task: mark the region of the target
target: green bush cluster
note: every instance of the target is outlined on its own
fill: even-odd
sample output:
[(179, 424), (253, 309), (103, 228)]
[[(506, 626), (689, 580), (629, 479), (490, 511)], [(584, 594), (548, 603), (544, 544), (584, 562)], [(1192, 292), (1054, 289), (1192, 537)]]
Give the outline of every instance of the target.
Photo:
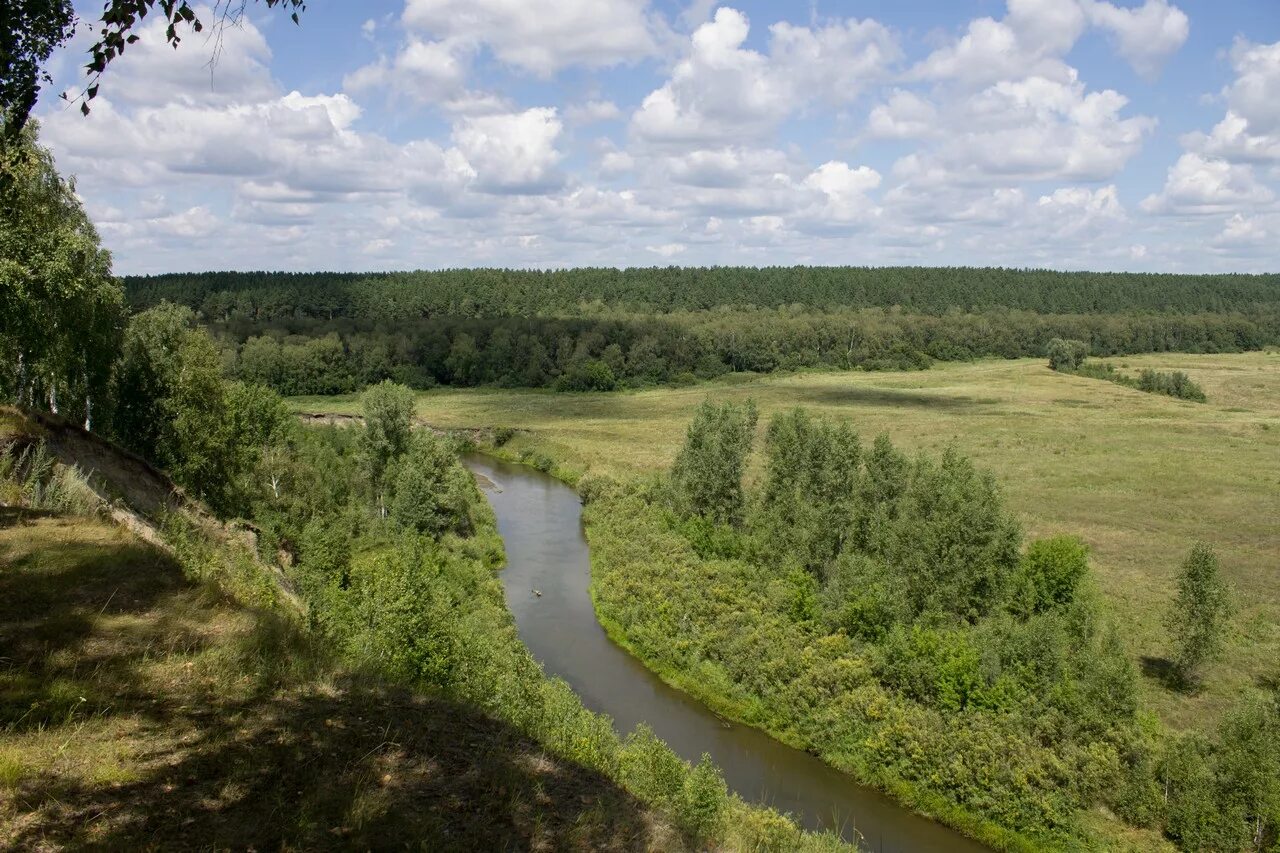
[[(1207, 398), (1202, 388), (1183, 371), (1164, 372), (1144, 368), (1136, 378), (1121, 372), (1108, 362), (1084, 361), (1083, 356), (1071, 367), (1066, 360), (1053, 369), (1085, 377), (1105, 380), (1149, 393), (1154, 393), (1197, 402), (1206, 402)], [(1051, 367), (1054, 362), (1054, 353), (1050, 351)]]

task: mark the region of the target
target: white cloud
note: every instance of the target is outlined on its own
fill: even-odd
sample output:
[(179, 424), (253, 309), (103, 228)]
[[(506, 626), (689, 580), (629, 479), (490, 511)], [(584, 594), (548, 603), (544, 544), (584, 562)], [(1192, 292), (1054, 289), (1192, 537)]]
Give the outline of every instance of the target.
[(971, 86), (983, 86), (999, 81), (1033, 75), (1062, 81), (1068, 67), (1062, 60), (1090, 24), (1105, 30), (1112, 36), (1118, 52), (1144, 76), (1153, 77), (1167, 59), (1183, 45), (1189, 33), (1188, 16), (1165, 0), (1146, 0), (1140, 8), (1121, 8), (1103, 0), (1008, 0), (1007, 13), (1002, 20), (985, 17), (972, 20), (961, 37), (933, 52), (912, 70), (917, 79), (954, 81)]
[(814, 220), (835, 223), (845, 223), (862, 220), (875, 215), (876, 205), (867, 194), (881, 185), (881, 175), (875, 170), (864, 165), (855, 169), (840, 161), (830, 161), (820, 166), (804, 179), (803, 185), (822, 194), (824, 198), (819, 210), (815, 211)]
[(1171, 55), (1181, 48), (1189, 36), (1189, 20), (1186, 14), (1164, 0), (1145, 0), (1142, 6), (1135, 8), (1122, 8), (1101, 0), (1083, 0), (1085, 10), (1091, 23), (1110, 32), (1116, 42), (1118, 51), (1138, 72), (1149, 79), (1154, 78)]
[[(328, 74), (347, 72), (341, 92), (289, 91), (273, 77), (267, 42), (251, 21), (224, 33), (222, 61), (211, 71), (199, 38), (173, 52), (150, 20), (148, 34), (163, 50), (140, 41), (114, 67), (88, 120), (60, 107), (41, 111), (42, 134), (77, 185), (123, 272), (209, 267), (378, 268), (507, 263), (521, 265), (688, 263), (963, 263), (1127, 268), (1274, 268), (1280, 224), (1273, 183), (1280, 180), (1277, 47), (1239, 40), (1230, 54), (1234, 79), (1219, 95), (1226, 114), (1210, 132), (1183, 137), (1187, 151), (1159, 190), (1131, 218), (1124, 204), (1142, 198), (1124, 172), (1157, 126), (1114, 90), (1092, 90), (1064, 58), (1089, 26), (1109, 35), (1117, 52), (1149, 74), (1176, 49), (1178, 11), (1160, 0), (1011, 0), (1006, 15), (974, 21), (905, 72), (896, 35), (876, 21), (810, 19), (808, 25), (747, 18), (731, 8), (695, 10), (683, 35), (639, 0), (517, 4), (512, 0), (408, 0), (402, 20), (383, 15), (363, 31), (377, 60), (360, 68), (335, 65)], [(519, 77), (631, 62), (663, 51), (669, 66), (567, 74), (551, 86), (518, 84)], [(430, 117), (402, 109), (406, 103), (431, 104)]]
[(1060, 81), (1067, 76), (1068, 69), (1061, 59), (1084, 31), (1085, 17), (1075, 0), (1009, 0), (1008, 13), (1000, 22), (986, 16), (972, 21), (963, 35), (952, 44), (937, 49), (913, 69), (912, 76), (920, 79), (953, 81), (972, 86), (984, 86), (998, 81), (1035, 75)]
[(376, 62), (359, 68), (343, 77), (343, 87), (347, 92), (358, 93), (386, 89), (424, 103), (445, 100), (462, 92), (468, 74), (471, 50), (468, 46), (455, 40), (428, 41), (411, 36), (392, 60), (381, 58)]
[(1224, 93), (1228, 106), (1227, 114), (1207, 135), (1198, 132), (1189, 134), (1183, 139), (1184, 147), (1208, 155), (1238, 162), (1280, 163), (1280, 42), (1268, 45), (1257, 45), (1238, 38), (1231, 52), (1231, 58), (1237, 77)]
[(671, 258), (686, 251), (687, 245), (680, 243), (666, 243), (666, 244), (646, 246), (646, 249), (665, 258)]
[(908, 104), (916, 117), (906, 121), (898, 118), (904, 99), (885, 105), (871, 127), (871, 133), (909, 129), (922, 135), (929, 126), (937, 142), (901, 159), (893, 170), (898, 177), (923, 185), (951, 183), (1007, 183), (1012, 180), (1106, 180), (1117, 174), (1137, 151), (1156, 123), (1151, 118), (1121, 116), (1128, 99), (1114, 91), (1088, 92), (1070, 68), (1065, 82), (1036, 76), (1016, 81), (1002, 81), (970, 96), (950, 100), (941, 110), (914, 95)]
[(934, 105), (922, 96), (907, 90), (895, 89), (886, 102), (877, 105), (871, 110), (868, 121), (868, 131), (874, 137), (891, 139), (896, 138), (901, 139), (918, 138), (934, 135), (938, 130), (937, 122), (938, 113)]
[(851, 101), (865, 86), (883, 74), (887, 65), (898, 55), (898, 47), (887, 29), (872, 21), (840, 21), (816, 30), (782, 23), (772, 26), (769, 55), (744, 47), (750, 27), (747, 17), (733, 8), (720, 7), (711, 21), (700, 25), (692, 35), (687, 56), (677, 63), (665, 84), (648, 95), (630, 123), (635, 135), (649, 141), (672, 143), (703, 143), (737, 141), (769, 132), (787, 116), (820, 99), (835, 103)]
[(1274, 194), (1269, 188), (1258, 182), (1249, 166), (1229, 163), (1225, 160), (1209, 159), (1195, 153), (1185, 153), (1168, 171), (1165, 185), (1160, 193), (1148, 196), (1140, 206), (1149, 213), (1205, 214), (1210, 213), (1228, 213), (1247, 207), (1268, 203), (1274, 199)]
[(573, 104), (566, 108), (565, 112), (566, 118), (571, 124), (582, 125), (613, 120), (621, 117), (621, 112), (614, 102), (603, 99), (595, 99), (581, 103)]
[(570, 65), (606, 67), (648, 56), (656, 50), (643, 0), (407, 0), (402, 22), (411, 29), (489, 47), (500, 61), (545, 76)]
[(459, 150), (476, 173), (478, 188), (486, 192), (509, 193), (539, 192), (563, 184), (563, 177), (554, 169), (561, 156), (555, 145), (563, 127), (555, 108), (533, 108), (520, 113), (504, 114), (464, 118), (454, 129), (453, 138)]
[(1213, 242), (1216, 247), (1260, 247), (1274, 242), (1276, 238), (1262, 217), (1247, 217), (1237, 212), (1227, 219), (1221, 231)]

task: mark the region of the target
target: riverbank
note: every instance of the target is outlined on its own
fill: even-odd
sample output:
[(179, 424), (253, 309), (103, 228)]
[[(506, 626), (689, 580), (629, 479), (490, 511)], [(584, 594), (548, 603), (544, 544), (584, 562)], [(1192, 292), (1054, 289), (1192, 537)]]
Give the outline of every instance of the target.
[(861, 840), (865, 849), (895, 853), (978, 851), (986, 849), (931, 820), (913, 814), (874, 789), (862, 786), (815, 756), (782, 743), (759, 729), (729, 721), (687, 692), (670, 686), (642, 661), (608, 638), (589, 594), (594, 569), (582, 528), (582, 505), (578, 494), (561, 482), (526, 465), (509, 464), (486, 455), (468, 458), (472, 471), (497, 485), (489, 494), (508, 553), (508, 564), (501, 577), (521, 638), (549, 674), (564, 679), (589, 709), (609, 715), (620, 733), (642, 725), (649, 728), (687, 761), (696, 762), (705, 752), (719, 766), (730, 789), (747, 802), (764, 803), (795, 816), (806, 828), (841, 832), (847, 840)]
[[(1079, 812), (1070, 818), (1070, 830), (1034, 836), (1013, 831), (892, 770), (902, 750), (888, 744), (924, 721), (902, 716), (888, 696), (871, 689), (865, 678), (832, 683), (830, 673), (806, 691), (832, 691), (833, 698), (856, 697), (851, 704), (835, 703), (840, 715), (861, 717), (873, 748), (864, 748), (859, 738), (821, 734), (827, 713), (796, 716), (775, 706), (789, 701), (780, 694), (765, 698), (740, 687), (743, 671), (733, 676), (706, 659), (694, 666), (681, 661), (679, 649), (700, 641), (679, 630), (681, 620), (658, 622), (656, 633), (633, 618), (638, 609), (645, 612), (697, 609), (677, 579), (712, 570), (682, 554), (680, 542), (653, 529), (641, 536), (617, 526), (645, 526), (646, 511), (629, 492), (637, 490), (574, 470), (525, 445), (520, 451), (489, 447), (494, 455), (536, 466), (567, 481), (576, 481), (590, 501), (585, 516), (587, 534), (591, 542), (591, 591), (597, 619), (610, 638), (642, 662), (664, 682), (692, 696), (722, 718), (758, 728), (786, 744), (813, 754), (852, 779), (887, 793), (906, 808), (935, 819), (996, 849), (1023, 851), (1105, 846), (1111, 849), (1169, 849), (1161, 838), (1129, 828), (1098, 812)], [(985, 774), (982, 765), (993, 732), (965, 734), (963, 726), (954, 732), (959, 739), (979, 737), (968, 745), (975, 772)], [(1012, 803), (1019, 783), (1012, 777), (987, 777), (976, 794), (995, 797), (1008, 784)], [(821, 668), (858, 667), (856, 658), (827, 655), (822, 643), (812, 648)], [(744, 623), (730, 633), (761, 631), (761, 637), (786, 627), (768, 622), (762, 626)], [(743, 579), (735, 575), (703, 589), (738, 589)], [(1030, 743), (1005, 743), (1009, 756), (1035, 750)], [(661, 564), (670, 571), (647, 572), (641, 562), (650, 555), (662, 555), (649, 565)], [(920, 754), (918, 772), (945, 766)], [(617, 559), (620, 552), (633, 555), (629, 562)], [(909, 727), (893, 735), (895, 725)], [(613, 581), (625, 575), (621, 588)], [(1016, 737), (1012, 730), (998, 737)], [(790, 639), (780, 645), (799, 645)], [(967, 754), (961, 766), (972, 762)]]

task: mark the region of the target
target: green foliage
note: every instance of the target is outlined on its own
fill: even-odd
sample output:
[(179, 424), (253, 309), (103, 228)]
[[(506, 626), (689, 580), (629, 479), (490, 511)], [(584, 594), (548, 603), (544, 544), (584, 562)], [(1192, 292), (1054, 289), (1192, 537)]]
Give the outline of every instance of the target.
[(1163, 372), (1146, 369), (1141, 372), (1136, 385), (1137, 389), (1150, 393), (1159, 393), (1178, 398), (1204, 403), (1207, 399), (1202, 388), (1190, 379), (1186, 373), (1179, 371)]
[(1070, 372), (1078, 369), (1089, 353), (1088, 344), (1079, 340), (1055, 338), (1048, 342), (1046, 351), (1051, 369), (1058, 371)]
[(386, 478), (391, 465), (408, 450), (412, 428), (413, 392), (409, 389), (386, 380), (364, 391), (360, 399), (365, 424), (361, 435), (361, 453), (367, 477), (378, 499), (379, 507), (385, 511)]
[(1109, 381), (1149, 393), (1155, 393), (1198, 402), (1206, 402), (1207, 398), (1202, 388), (1181, 371), (1166, 372), (1144, 369), (1136, 379), (1115, 369), (1109, 362), (1083, 362), (1073, 367), (1054, 368), (1082, 376)]
[(1077, 587), (1088, 573), (1088, 549), (1077, 536), (1059, 536), (1030, 542), (1022, 558), (1017, 575), (1012, 585), (1014, 589), (1012, 607), (1023, 613), (1041, 613), (1069, 603), (1074, 597)]
[(962, 630), (927, 628), (917, 624), (909, 628), (895, 626), (880, 645), (876, 661), (876, 672), (884, 683), (910, 698), (945, 711), (954, 712), (964, 710), (982, 687), (980, 652), (970, 643), (968, 634)]
[(679, 812), (686, 830), (692, 838), (704, 843), (717, 840), (723, 832), (728, 803), (728, 790), (721, 771), (714, 764), (709, 754), (703, 753), (701, 759), (684, 780), (683, 804)]
[(672, 487), (677, 508), (684, 514), (700, 517), (714, 524), (732, 525), (741, 521), (744, 501), (742, 482), (746, 458), (753, 442), (757, 416), (756, 408), (751, 401), (741, 406), (726, 403), (719, 406), (706, 399), (699, 407), (688, 429), (684, 445), (678, 455), (671, 471)]
[(813, 418), (801, 408), (772, 418), (766, 433), (765, 452), (765, 480), (760, 495), (760, 507), (756, 521), (777, 559), (796, 559), (811, 572), (819, 574), (842, 549), (857, 495), (861, 447), (857, 434), (845, 423), (836, 424)]
[(880, 498), (866, 511), (872, 519), (865, 535), (865, 552), (892, 567), (914, 613), (935, 612), (972, 620), (988, 612), (1003, 597), (1008, 581), (1018, 567), (1021, 533), (1017, 522), (1006, 509), (991, 474), (977, 471), (969, 460), (950, 447), (938, 464), (922, 456), (904, 470), (886, 449), (882, 468), (877, 464), (879, 448), (873, 448), (867, 477), (874, 498)]
[[(1120, 789), (1125, 773), (1147, 754), (1138, 733), (1136, 671), (1087, 578), (1087, 555), (1079, 540), (1063, 537), (1034, 544), (1020, 556), (1020, 531), (989, 477), (953, 450), (909, 460), (883, 435), (863, 454), (849, 429), (792, 411), (769, 424), (763, 475), (741, 530), (699, 519), (673, 522), (659, 500), (641, 491), (613, 493), (587, 506), (593, 553), (593, 596), (600, 613), (623, 633), (630, 647), (661, 674), (745, 722), (779, 733), (863, 779), (879, 783), (921, 807), (996, 839), (996, 825), (1060, 842), (1076, 832), (1075, 815)], [(831, 551), (796, 548), (821, 533)], [(795, 532), (812, 518), (824, 519), (800, 537)]]
[[(124, 316), (124, 299), (121, 285), (111, 276), (109, 252), (101, 248), (97, 234), (75, 194), (74, 185), (57, 174), (51, 153), (37, 142), (33, 124), (13, 138), (0, 139), (0, 358), (9, 368), (0, 375), (0, 397), (30, 406), (53, 411), (87, 424), (110, 412), (111, 369), (119, 346)], [(0, 108), (13, 109), (5, 78), (0, 77)], [(3, 71), (12, 72), (11, 63), (22, 59), (5, 55)], [(6, 14), (4, 31), (15, 21)], [(18, 37), (39, 40), (37, 32)]]
[(414, 436), (406, 453), (397, 463), (394, 492), (390, 504), (390, 517), (402, 526), (416, 532), (439, 536), (449, 532), (465, 535), (471, 532), (471, 498), (475, 488), (470, 475), (463, 469), (444, 440), (423, 431)]
[(1203, 664), (1216, 658), (1221, 652), (1228, 624), (1233, 612), (1230, 590), (1221, 576), (1217, 556), (1206, 543), (1196, 543), (1179, 571), (1176, 595), (1166, 616), (1166, 625), (1173, 643), (1172, 659), (1180, 678), (1187, 683), (1195, 683)]
[(555, 381), (555, 389), (563, 391), (611, 391), (618, 385), (613, 369), (605, 361), (594, 359), (575, 363)]
[(69, 39), (75, 30), (76, 16), (71, 0), (10, 0), (0, 18), (0, 124), (5, 141), (14, 139), (23, 129), (36, 102), (42, 83), (51, 83), (51, 77), (42, 69), (55, 48)]
[(275, 393), (263, 387), (224, 381), (220, 353), (207, 333), (191, 326), (193, 318), (188, 309), (163, 303), (130, 319), (115, 377), (116, 408), (110, 431), (118, 441), (166, 469), (173, 478), (224, 516), (248, 513), (253, 495), (268, 486), (272, 474), (259, 468), (271, 460), (272, 449), (287, 440), (294, 421)]
[(63, 465), (54, 458), (43, 440), (19, 447), (12, 443), (0, 450), (0, 503), (76, 515), (94, 515), (101, 509), (101, 502), (78, 467)]

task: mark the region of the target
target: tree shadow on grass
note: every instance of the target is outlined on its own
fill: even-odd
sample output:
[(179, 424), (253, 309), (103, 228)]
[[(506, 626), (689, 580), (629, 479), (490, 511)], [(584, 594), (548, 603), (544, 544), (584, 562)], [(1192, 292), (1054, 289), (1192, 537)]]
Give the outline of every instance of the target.
[(1142, 656), (1139, 661), (1144, 676), (1157, 682), (1169, 690), (1186, 694), (1195, 694), (1199, 689), (1199, 685), (1187, 679), (1174, 662), (1164, 657), (1150, 656)]
[(0, 848), (219, 849), (644, 850), (670, 831), (654, 823), (644, 805), (599, 772), (548, 755), (523, 733), (470, 707), (365, 680), (317, 681), (304, 634), (271, 614), (249, 613), (184, 580), (177, 566), (161, 553), (58, 519), (46, 519), (27, 530), (0, 530), (0, 744), (19, 750), (6, 756), (8, 778), (0, 777)]
[(944, 395), (922, 391), (854, 386), (844, 387), (799, 387), (792, 390), (798, 405), (804, 402), (826, 406), (858, 406), (907, 407), (954, 412), (976, 413), (973, 411), (998, 403), (995, 399), (976, 398), (964, 395)]
[(120, 785), (83, 786), (44, 774), (23, 782), (16, 794), (37, 815), (12, 842), (19, 850), (36, 844), (117, 849), (161, 848), (264, 849), (601, 850), (643, 850), (650, 846), (653, 829), (641, 804), (600, 773), (549, 756), (521, 733), (468, 707), (385, 688), (351, 686), (333, 695), (310, 691), (238, 706), (195, 708), (154, 705), (149, 723), (162, 744), (167, 733), (183, 732), (180, 748), (140, 757), (152, 770), (136, 781)]

